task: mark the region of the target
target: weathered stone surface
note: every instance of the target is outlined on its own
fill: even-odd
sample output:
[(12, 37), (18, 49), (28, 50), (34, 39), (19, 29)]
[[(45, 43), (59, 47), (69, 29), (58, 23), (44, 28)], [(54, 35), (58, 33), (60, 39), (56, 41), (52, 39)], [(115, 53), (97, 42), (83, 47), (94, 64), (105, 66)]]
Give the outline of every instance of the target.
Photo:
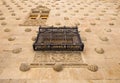
[(22, 50), (22, 48), (16, 48), (12, 50), (12, 53), (17, 54), (21, 52)]
[(26, 32), (31, 32), (31, 29), (30, 28), (26, 28), (25, 31)]
[(23, 62), (20, 66), (20, 70), (24, 72), (29, 71), (30, 70), (30, 66), (28, 64), (24, 63)]
[(4, 32), (10, 32), (10, 29), (6, 28), (5, 30), (4, 28)]
[(100, 38), (99, 36), (100, 40), (104, 41), (108, 41), (109, 39), (108, 38), (104, 36), (100, 36)]
[(89, 70), (93, 72), (99, 71), (98, 70), (98, 66), (96, 65), (90, 65), (86, 68)]
[(58, 72), (62, 71), (63, 69), (63, 68), (62, 64), (58, 63), (56, 63), (53, 67), (54, 70)]
[(85, 29), (85, 32), (91, 32), (91, 30), (92, 29), (89, 28)]
[(33, 36), (32, 39), (32, 41), (35, 41), (36, 40), (36, 36)]
[(103, 54), (104, 53), (104, 49), (102, 48), (95, 48), (95, 51), (99, 54)]
[(17, 38), (15, 37), (12, 37), (8, 38), (8, 41), (13, 41)]

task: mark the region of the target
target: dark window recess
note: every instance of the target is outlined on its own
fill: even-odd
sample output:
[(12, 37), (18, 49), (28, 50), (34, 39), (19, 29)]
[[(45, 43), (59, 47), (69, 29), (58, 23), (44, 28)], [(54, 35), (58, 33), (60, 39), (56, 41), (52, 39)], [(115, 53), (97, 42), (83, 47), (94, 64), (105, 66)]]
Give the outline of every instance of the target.
[(42, 13), (49, 13), (49, 11), (42, 11)]
[(77, 26), (75, 27), (64, 27), (66, 26), (62, 27), (52, 27), (54, 26), (48, 27), (41, 27), (40, 25), (39, 30), (39, 32), (37, 36), (37, 38), (34, 44), (33, 45), (33, 49), (36, 51), (43, 51), (41, 50), (45, 51), (46, 49), (46, 51), (50, 50), (57, 51), (83, 51), (84, 47), (84, 45), (81, 40), (80, 35), (78, 31), (78, 27)]
[(38, 15), (30, 15), (29, 18), (33, 19), (37, 19)]
[(40, 11), (32, 11), (32, 13), (40, 13)]

